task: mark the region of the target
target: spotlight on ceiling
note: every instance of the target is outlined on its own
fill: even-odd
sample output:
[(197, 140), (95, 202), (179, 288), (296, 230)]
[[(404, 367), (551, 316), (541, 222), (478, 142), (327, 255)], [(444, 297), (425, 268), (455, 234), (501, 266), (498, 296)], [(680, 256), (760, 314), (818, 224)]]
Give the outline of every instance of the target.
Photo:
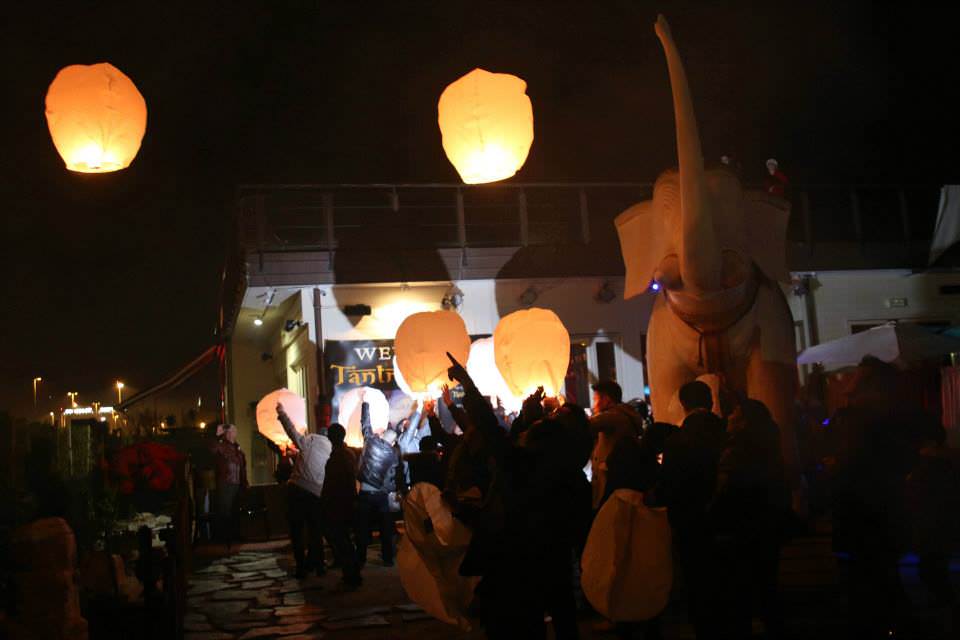
[(441, 305), (444, 310), (459, 310), (463, 302), (464, 294), (457, 286), (451, 285), (445, 293), (441, 301)]
[(255, 326), (259, 326), (258, 327), (263, 325), (263, 321), (260, 317), (256, 317), (253, 322)]

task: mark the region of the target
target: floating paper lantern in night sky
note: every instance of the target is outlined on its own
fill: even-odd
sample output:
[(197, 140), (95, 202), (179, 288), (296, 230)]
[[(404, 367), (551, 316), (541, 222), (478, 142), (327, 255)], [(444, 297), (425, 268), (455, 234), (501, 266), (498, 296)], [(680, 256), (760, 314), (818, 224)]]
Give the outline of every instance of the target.
[(128, 167), (138, 152), (146, 127), (147, 111), (145, 101), (130, 78), (108, 62), (90, 65), (71, 65), (61, 69), (49, 87), (46, 97), (46, 116), (49, 130), (54, 144), (69, 170), (84, 173), (99, 173), (115, 171)]
[(488, 183), (511, 177), (524, 165), (533, 140), (533, 115), (531, 102), (526, 93), (526, 82), (511, 74), (493, 73), (477, 68), (449, 85), (441, 95), (438, 105), (438, 121), (442, 136), (442, 144), (447, 156), (466, 184)]

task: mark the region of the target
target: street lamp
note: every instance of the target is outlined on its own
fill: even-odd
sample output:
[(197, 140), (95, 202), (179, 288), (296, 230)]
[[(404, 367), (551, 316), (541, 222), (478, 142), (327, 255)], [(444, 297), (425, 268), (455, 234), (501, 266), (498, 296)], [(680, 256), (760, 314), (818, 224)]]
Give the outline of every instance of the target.
[(67, 392), (67, 394), (66, 394), (70, 399), (72, 408), (76, 408), (77, 406), (75, 399), (78, 394), (78, 392)]
[(124, 387), (125, 386), (123, 382), (119, 381), (117, 381), (115, 386), (116, 386), (118, 393), (118, 404), (122, 404), (122, 391)]
[(42, 381), (42, 377), (34, 377), (33, 380), (33, 399), (34, 405), (36, 408), (37, 404), (38, 384)]
[(51, 425), (54, 426), (55, 426), (55, 413), (51, 411), (50, 413), (49, 411), (49, 415), (51, 419)]

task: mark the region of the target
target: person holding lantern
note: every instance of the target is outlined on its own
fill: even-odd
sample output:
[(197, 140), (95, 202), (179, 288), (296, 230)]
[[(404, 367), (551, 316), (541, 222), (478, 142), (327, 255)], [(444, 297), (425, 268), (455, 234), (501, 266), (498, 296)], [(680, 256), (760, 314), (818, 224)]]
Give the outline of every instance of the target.
[(216, 536), (229, 546), (237, 536), (237, 514), (240, 492), (248, 488), (245, 457), (237, 441), (237, 427), (231, 424), (218, 425), (216, 433), (217, 439), (212, 448), (215, 460), (217, 484), (217, 495), (216, 499), (217, 517)]
[[(303, 579), (312, 568), (321, 576), (325, 571), (322, 540), (321, 503), (327, 462), (331, 456), (332, 444), (327, 436), (318, 434), (301, 434), (294, 426), (281, 403), (277, 403), (276, 408), (278, 419), (297, 451), (288, 483), (288, 518), (291, 540), (296, 566), (296, 578)], [(304, 526), (307, 530), (307, 545), (304, 549)]]
[(365, 390), (361, 389), (358, 394), (361, 405), (361, 427), (364, 440), (359, 472), (360, 488), (357, 501), (355, 530), (357, 561), (361, 568), (365, 565), (367, 548), (371, 538), (370, 531), (371, 523), (375, 521), (380, 530), (381, 556), (384, 566), (394, 566), (394, 519), (390, 507), (390, 492), (397, 490), (397, 470), (400, 460), (396, 447), (398, 432), (388, 427), (380, 436), (374, 432), (371, 424), (369, 404), (364, 401)]

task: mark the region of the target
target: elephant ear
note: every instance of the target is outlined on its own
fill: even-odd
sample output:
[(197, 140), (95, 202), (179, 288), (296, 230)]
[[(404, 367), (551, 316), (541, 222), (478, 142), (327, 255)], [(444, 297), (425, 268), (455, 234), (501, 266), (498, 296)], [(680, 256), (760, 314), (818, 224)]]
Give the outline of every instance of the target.
[(654, 213), (652, 201), (648, 200), (632, 206), (616, 217), (615, 222), (620, 242), (621, 250), (626, 268), (626, 276), (624, 298), (628, 299), (645, 292), (648, 288), (659, 263), (669, 252), (669, 237), (664, 226), (663, 217)]
[(754, 262), (767, 277), (774, 281), (789, 282), (790, 278), (786, 262), (786, 237), (791, 205), (784, 199), (769, 195), (763, 192), (750, 191), (744, 193), (744, 217), (747, 252)]

